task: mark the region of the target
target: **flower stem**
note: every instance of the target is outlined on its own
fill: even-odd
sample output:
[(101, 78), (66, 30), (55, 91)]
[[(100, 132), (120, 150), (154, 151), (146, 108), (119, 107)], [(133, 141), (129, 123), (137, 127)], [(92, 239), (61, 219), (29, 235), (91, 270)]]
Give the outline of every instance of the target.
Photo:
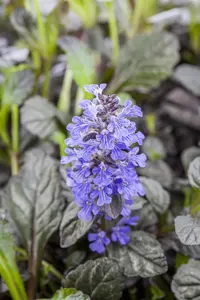
[(12, 128), (12, 144), (11, 159), (11, 163), (12, 175), (14, 175), (18, 174), (19, 169), (18, 162), (19, 142), (19, 110), (17, 104), (13, 104), (11, 110)]
[(57, 105), (59, 110), (67, 114), (69, 114), (70, 106), (71, 88), (73, 77), (72, 71), (68, 69), (66, 69), (64, 77), (64, 79), (60, 96), (58, 103), (58, 105)]
[(47, 58), (49, 59), (45, 60), (45, 64), (44, 68), (45, 76), (42, 92), (42, 96), (47, 99), (48, 99), (49, 93), (50, 78), (51, 70), (52, 60), (51, 58)]
[(115, 12), (114, 1), (111, 1), (107, 3), (106, 4), (108, 8), (109, 16), (109, 27), (110, 37), (112, 41), (112, 49), (113, 53), (112, 57), (113, 61), (113, 65), (116, 66), (118, 61), (119, 53), (119, 39), (117, 23)]

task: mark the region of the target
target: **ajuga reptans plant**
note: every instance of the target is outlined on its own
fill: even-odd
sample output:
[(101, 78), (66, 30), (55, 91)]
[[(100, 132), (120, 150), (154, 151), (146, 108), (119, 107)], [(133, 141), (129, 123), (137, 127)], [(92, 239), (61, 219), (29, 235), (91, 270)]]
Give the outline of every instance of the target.
[[(118, 95), (106, 95), (102, 94), (107, 84), (95, 85), (85, 85), (85, 90), (91, 93), (95, 96), (93, 100), (84, 100), (80, 103), (83, 113), (81, 117), (76, 116), (72, 118), (72, 123), (66, 127), (71, 136), (65, 140), (67, 147), (65, 151), (67, 155), (61, 158), (61, 164), (71, 164), (71, 167), (67, 169), (67, 185), (72, 188), (74, 200), (79, 207), (78, 217), (87, 222), (95, 218), (95, 225), (96, 232), (88, 234), (88, 240), (91, 242), (90, 249), (99, 253), (103, 253), (107, 245), (111, 242), (118, 242), (123, 245), (127, 244), (130, 239), (129, 235), (130, 227), (136, 225), (138, 220), (138, 216), (132, 216), (130, 207), (133, 203), (135, 196), (144, 196), (144, 189), (140, 182), (135, 167), (145, 167), (146, 156), (143, 154), (139, 154), (139, 149), (136, 145), (142, 145), (144, 136), (140, 131), (136, 131), (136, 124), (133, 120), (135, 118), (143, 116), (141, 109), (137, 105), (132, 105), (132, 101), (128, 100), (122, 106)], [(114, 225), (107, 229), (104, 223), (115, 219)], [(119, 211), (114, 215), (108, 213), (114, 209)]]

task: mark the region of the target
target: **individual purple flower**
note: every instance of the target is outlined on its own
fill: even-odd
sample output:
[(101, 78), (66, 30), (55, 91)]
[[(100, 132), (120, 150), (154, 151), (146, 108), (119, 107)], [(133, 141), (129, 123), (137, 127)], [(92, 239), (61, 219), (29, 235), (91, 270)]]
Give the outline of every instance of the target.
[(131, 108), (129, 113), (128, 116), (132, 118), (143, 117), (143, 112), (142, 114), (141, 108), (136, 105), (132, 105), (134, 106)]
[(124, 109), (122, 111), (119, 115), (121, 117), (129, 117), (134, 118), (141, 117), (143, 116), (143, 112), (142, 114), (141, 108), (136, 105), (133, 105), (132, 107), (132, 101), (130, 100), (126, 100), (124, 105)]
[(134, 177), (130, 182), (130, 178), (125, 179), (127, 180), (123, 179), (124, 180), (120, 179), (116, 180), (117, 184), (117, 190), (120, 195), (125, 195), (123, 196), (127, 199), (131, 199), (133, 195), (137, 195), (138, 192), (136, 188), (137, 188), (136, 183), (135, 185)]
[(92, 233), (88, 234), (88, 238), (89, 242), (92, 242), (89, 246), (92, 251), (101, 254), (105, 252), (105, 246), (109, 245), (110, 241), (111, 240), (107, 237), (105, 232), (103, 231), (98, 232), (100, 233)]
[(83, 110), (84, 108), (84, 113), (83, 113), (85, 117), (89, 118), (91, 120), (95, 120), (97, 117), (98, 109), (97, 111), (97, 106), (89, 100), (84, 100), (80, 102), (80, 106)]
[(100, 144), (99, 147), (104, 150), (112, 150), (114, 147), (114, 138), (112, 134), (107, 130), (103, 129), (101, 133), (96, 136), (97, 141), (101, 143)]
[(145, 191), (143, 186), (140, 182), (139, 179), (137, 179), (134, 184), (135, 186), (135, 190), (137, 193), (136, 197), (137, 196), (144, 196), (145, 195)]
[(124, 202), (122, 207), (121, 214), (123, 217), (129, 217), (131, 213), (131, 205), (133, 204), (133, 200), (130, 200), (124, 199)]
[(65, 152), (67, 155), (68, 156), (63, 156), (61, 159), (61, 164), (68, 164), (74, 161), (77, 161), (77, 154), (76, 150), (70, 148), (66, 148), (65, 151)]
[(91, 124), (90, 123), (90, 122), (85, 120), (80, 117), (73, 117), (72, 122), (74, 123), (70, 123), (67, 127), (67, 131), (68, 129), (71, 133), (71, 136), (75, 138), (79, 137), (81, 132), (83, 132), (83, 133), (87, 131)]
[(80, 211), (78, 213), (78, 217), (83, 220), (86, 221), (91, 221), (93, 217), (93, 215), (97, 215), (99, 211), (99, 209), (95, 203), (92, 200), (84, 199), (82, 200), (77, 201), (78, 206), (81, 207)]
[(127, 151), (128, 149), (124, 143), (117, 143), (112, 150), (111, 154), (111, 158), (114, 160), (123, 160), (125, 159), (127, 155)]
[(147, 158), (145, 154), (141, 153), (143, 154), (138, 154), (139, 150), (139, 147), (134, 147), (136, 148), (131, 149), (129, 153), (128, 154), (129, 160), (134, 166), (145, 167), (146, 162)]
[(130, 236), (128, 234), (130, 231), (130, 227), (128, 226), (117, 226), (113, 228), (112, 229), (111, 240), (114, 242), (118, 242), (122, 245), (126, 245), (130, 240)]
[(143, 143), (143, 141), (145, 137), (142, 132), (138, 131), (133, 137), (133, 141), (132, 139), (133, 143), (137, 143), (141, 146)]
[(107, 84), (103, 83), (105, 84), (100, 84), (100, 86), (96, 84), (85, 85), (84, 87), (85, 91), (94, 95), (95, 95), (97, 98), (98, 94), (102, 94), (103, 90), (106, 88)]
[(77, 150), (77, 156), (78, 158), (82, 158), (86, 162), (91, 160), (93, 156), (97, 149), (97, 144), (94, 142), (90, 144), (82, 143), (84, 144), (81, 144), (82, 149), (81, 147), (79, 150), (78, 152)]
[(133, 164), (126, 160), (127, 161), (120, 161), (119, 164), (119, 168), (118, 173), (120, 177), (125, 178), (134, 178), (138, 175), (137, 174), (133, 166)]
[(110, 196), (112, 192), (112, 189), (107, 186), (98, 186), (100, 187), (96, 187), (96, 189), (92, 191), (90, 196), (91, 196), (92, 199), (96, 199), (97, 201), (97, 205), (99, 206), (103, 206), (105, 204), (110, 204), (112, 200), (111, 196)]
[(136, 125), (133, 121), (129, 126), (127, 135), (122, 136), (120, 141), (126, 144), (127, 147), (128, 145), (128, 147), (132, 145), (134, 142), (135, 144), (135, 141), (137, 137), (135, 136), (136, 134)]
[(93, 181), (96, 185), (108, 185), (109, 181), (110, 182), (112, 174), (113, 174), (113, 169), (107, 165), (103, 162), (101, 162), (98, 167), (93, 168), (92, 173), (96, 176)]
[(139, 216), (124, 216), (119, 222), (118, 224), (123, 225), (135, 226), (137, 225), (139, 220)]
[(84, 198), (90, 193), (91, 189), (91, 183), (89, 182), (86, 182), (82, 183), (77, 183), (72, 189), (73, 193), (76, 198), (82, 198), (80, 199)]
[(130, 120), (124, 118), (114, 117), (116, 116), (111, 116), (110, 118), (110, 122), (107, 128), (110, 132), (113, 132), (114, 136), (117, 138), (124, 136), (126, 136), (128, 134), (128, 130), (127, 128), (130, 124), (131, 123)]
[(72, 174), (72, 178), (78, 183), (81, 183), (85, 181), (90, 176), (91, 172), (91, 163), (86, 163), (80, 160), (74, 167), (74, 170)]

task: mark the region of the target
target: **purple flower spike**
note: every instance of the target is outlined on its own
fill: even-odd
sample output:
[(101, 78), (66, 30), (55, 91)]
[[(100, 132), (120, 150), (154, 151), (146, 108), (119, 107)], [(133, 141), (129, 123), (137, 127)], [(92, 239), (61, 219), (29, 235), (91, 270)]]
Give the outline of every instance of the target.
[[(146, 156), (139, 152), (139, 146), (143, 144), (144, 137), (143, 133), (138, 131), (134, 119), (143, 116), (140, 107), (133, 105), (131, 100), (127, 100), (124, 105), (120, 105), (120, 98), (116, 95), (108, 95), (102, 94), (107, 84), (91, 84), (85, 86), (85, 91), (94, 95), (94, 99), (81, 101), (80, 106), (83, 111), (82, 116), (76, 116), (72, 118), (72, 123), (68, 124), (67, 129), (71, 135), (64, 141), (67, 146), (65, 151), (66, 155), (60, 159), (62, 164), (70, 164), (67, 170), (67, 184), (72, 190), (75, 202), (79, 208), (78, 217), (85, 221), (92, 221), (95, 217), (96, 222), (93, 228), (98, 232), (89, 234), (88, 238), (91, 243), (90, 249), (100, 254), (104, 252), (107, 245), (112, 241), (117, 242), (123, 245), (127, 244), (130, 240), (129, 234), (130, 226), (135, 226), (138, 221), (138, 216), (132, 216), (132, 209), (131, 205), (135, 196), (143, 196), (145, 192), (137, 173), (137, 167), (144, 168), (146, 161)], [(102, 220), (109, 222), (112, 218), (118, 221), (116, 226), (107, 232), (101, 230)], [(113, 202), (117, 201), (116, 206)]]
[(107, 234), (103, 231), (102, 231), (98, 233), (92, 233), (88, 234), (88, 239), (91, 243), (92, 242), (89, 247), (93, 252), (97, 252), (97, 253), (101, 254), (105, 252), (105, 246), (109, 245), (110, 241), (110, 239), (105, 235)]

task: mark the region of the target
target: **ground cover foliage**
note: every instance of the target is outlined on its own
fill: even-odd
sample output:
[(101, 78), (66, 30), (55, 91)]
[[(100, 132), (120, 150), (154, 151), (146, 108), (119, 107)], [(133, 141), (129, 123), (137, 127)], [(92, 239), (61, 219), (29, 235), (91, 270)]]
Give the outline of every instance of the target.
[[(0, 299), (5, 300), (148, 300), (166, 299), (164, 300), (200, 300), (200, 146), (199, 142), (200, 122), (200, 66), (199, 5), (194, 1), (169, 1), (143, 0), (72, 0), (5, 0), (0, 3)], [(98, 122), (103, 123), (104, 134), (110, 137), (106, 141), (98, 126)], [(86, 191), (82, 178), (88, 184), (92, 183), (92, 193)], [(94, 206), (88, 211), (86, 195), (91, 198), (89, 204)], [(128, 181), (119, 180), (122, 169)], [(83, 165), (87, 167), (78, 177), (77, 172)], [(129, 198), (128, 184), (130, 185), (133, 202)], [(98, 186), (104, 183), (100, 190), (95, 190), (94, 183)], [(122, 167), (127, 155), (130, 161)], [(111, 189), (111, 176), (116, 188)], [(92, 163), (100, 164), (90, 170)], [(106, 162), (112, 167), (104, 170)], [(132, 143), (127, 142), (130, 132)], [(89, 122), (85, 128), (83, 119)]]

